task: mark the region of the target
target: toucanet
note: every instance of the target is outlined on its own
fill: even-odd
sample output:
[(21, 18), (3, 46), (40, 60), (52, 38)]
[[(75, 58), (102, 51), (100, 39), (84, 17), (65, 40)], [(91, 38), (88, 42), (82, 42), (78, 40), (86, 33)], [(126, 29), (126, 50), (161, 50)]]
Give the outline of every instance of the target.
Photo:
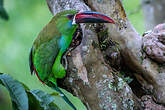
[(62, 92), (58, 87), (57, 83), (57, 79), (60, 78), (64, 78), (66, 74), (66, 73), (65, 69), (61, 63), (62, 58), (64, 53), (66, 52), (70, 45), (74, 34), (79, 23), (111, 23), (115, 24), (115, 22), (109, 17), (103, 14), (97, 12), (87, 11), (79, 12), (75, 10), (66, 10), (58, 13), (54, 16), (48, 24), (44, 27), (35, 40), (31, 49), (30, 57), (29, 58), (31, 73), (35, 72), (39, 80), (43, 83), (53, 88), (60, 93), (64, 100), (75, 110), (76, 110), (76, 108)]

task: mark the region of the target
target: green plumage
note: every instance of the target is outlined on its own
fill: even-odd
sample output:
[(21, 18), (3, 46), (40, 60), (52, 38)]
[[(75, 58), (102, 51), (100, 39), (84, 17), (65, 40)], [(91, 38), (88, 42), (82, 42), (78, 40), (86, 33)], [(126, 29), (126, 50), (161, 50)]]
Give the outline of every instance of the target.
[(57, 89), (57, 85), (56, 80), (58, 78), (62, 78), (65, 76), (66, 72), (62, 64), (61, 63), (61, 58), (62, 56), (69, 46), (72, 40), (72, 37), (76, 29), (77, 25), (77, 24), (72, 25), (72, 21), (66, 16), (71, 15), (73, 15), (77, 13), (76, 11), (72, 10), (69, 10), (58, 13), (56, 16), (55, 15), (52, 19), (43, 29), (39, 34), (35, 41), (34, 42), (32, 47), (30, 60), (31, 62), (31, 71), (32, 73), (34, 69), (36, 72), (36, 73), (41, 81), (51, 87), (53, 82), (54, 86), (53, 88), (56, 88), (60, 93), (59, 89)]
[(78, 12), (74, 11), (66, 11), (58, 13), (56, 16), (55, 15), (52, 19), (43, 29), (39, 34), (33, 45), (32, 50), (32, 61), (35, 67), (39, 77), (44, 83), (48, 83), (51, 80), (56, 80), (56, 78), (63, 78), (65, 75), (65, 70), (61, 63), (61, 58), (63, 54), (69, 46), (71, 42), (73, 34), (75, 32), (77, 25), (71, 26), (73, 24), (69, 24), (72, 23), (66, 16), (69, 14), (75, 14)]

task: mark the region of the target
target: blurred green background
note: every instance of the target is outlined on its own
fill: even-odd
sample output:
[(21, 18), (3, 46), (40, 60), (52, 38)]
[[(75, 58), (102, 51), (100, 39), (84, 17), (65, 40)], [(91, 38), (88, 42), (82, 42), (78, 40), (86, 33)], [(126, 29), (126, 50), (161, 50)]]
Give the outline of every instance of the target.
[(124, 8), (128, 17), (128, 18), (133, 26), (134, 26), (138, 33), (139, 32), (141, 36), (145, 31), (146, 31), (144, 27), (144, 20), (142, 10), (140, 5), (140, 1), (142, 0), (122, 0), (123, 2)]
[(29, 55), (30, 49), (34, 40), (37, 36), (40, 31), (48, 22), (52, 17), (51, 13), (48, 9), (46, 2), (46, 0), (4, 0), (4, 6), (8, 13), (10, 18), (9, 21), (5, 21), (1, 19), (0, 20), (0, 72), (7, 73), (14, 77), (15, 78), (29, 86), (32, 89), (42, 89), (50, 91), (48, 90), (50, 89), (45, 88), (46, 86), (40, 83), (35, 75), (31, 76), (30, 74), (29, 63)]
[[(43, 27), (45, 25), (49, 22), (52, 17), (51, 13), (48, 9), (46, 2), (46, 0), (4, 0), (5, 3), (4, 6), (8, 13), (10, 17), (9, 21), (5, 21), (1, 19), (0, 20), (0, 72), (7, 73), (14, 77), (16, 79), (22, 82), (32, 89), (41, 89), (45, 91), (50, 92), (50, 90), (46, 86), (41, 84), (35, 75), (31, 76), (30, 74), (29, 65), (29, 58), (28, 60), (30, 49), (34, 40), (37, 36), (40, 31)], [(127, 14), (128, 12), (128, 17), (139, 33), (142, 34), (144, 31), (144, 26), (142, 12), (141, 10), (137, 11), (134, 12), (134, 10), (138, 9), (139, 5), (139, 0), (125, 0), (123, 1)]]

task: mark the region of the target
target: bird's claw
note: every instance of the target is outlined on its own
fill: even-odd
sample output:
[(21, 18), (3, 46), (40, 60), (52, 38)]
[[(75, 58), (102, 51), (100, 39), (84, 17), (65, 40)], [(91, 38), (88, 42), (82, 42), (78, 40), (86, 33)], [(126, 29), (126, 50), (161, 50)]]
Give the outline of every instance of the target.
[(62, 59), (62, 65), (64, 66), (65, 70), (67, 70), (68, 62), (66, 56), (68, 54), (65, 54)]

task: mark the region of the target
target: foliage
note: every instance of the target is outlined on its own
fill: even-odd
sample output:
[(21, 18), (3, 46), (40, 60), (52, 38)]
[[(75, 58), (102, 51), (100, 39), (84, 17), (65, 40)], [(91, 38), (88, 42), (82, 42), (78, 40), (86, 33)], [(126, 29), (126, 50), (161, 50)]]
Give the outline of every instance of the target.
[[(8, 101), (6, 102), (10, 103), (12, 100), (12, 106), (14, 110), (72, 110), (72, 108), (63, 100), (59, 94), (55, 92), (51, 94), (49, 94), (41, 90), (30, 90), (26, 85), (22, 84), (18, 81), (13, 79), (10, 75), (1, 73), (0, 76), (0, 94), (3, 89), (2, 90), (2, 86), (6, 87), (10, 94), (11, 100), (8, 97)], [(64, 90), (62, 90), (64, 93), (75, 106), (77, 109), (78, 110), (86, 110), (86, 108), (80, 100), (68, 92)], [(0, 101), (0, 108), (1, 106), (2, 105)]]
[(8, 91), (4, 86), (0, 84), (0, 109), (3, 110), (12, 110), (12, 104), (10, 96)]
[(0, 17), (5, 20), (8, 20), (9, 18), (8, 14), (7, 13), (3, 6), (3, 0), (0, 0)]
[(8, 90), (10, 94), (11, 98), (14, 104), (15, 103), (17, 105), (18, 109), (22, 110), (25, 109), (23, 110), (28, 110), (28, 102), (27, 93), (26, 95), (25, 90), (21, 84), (17, 81), (12, 79), (9, 75), (5, 74), (1, 74), (3, 75), (0, 75), (1, 84), (3, 84)]
[(129, 75), (128, 77), (128, 73), (127, 75), (124, 71), (120, 71), (120, 72), (119, 76), (126, 82), (129, 84), (133, 81), (133, 77), (132, 79)]

